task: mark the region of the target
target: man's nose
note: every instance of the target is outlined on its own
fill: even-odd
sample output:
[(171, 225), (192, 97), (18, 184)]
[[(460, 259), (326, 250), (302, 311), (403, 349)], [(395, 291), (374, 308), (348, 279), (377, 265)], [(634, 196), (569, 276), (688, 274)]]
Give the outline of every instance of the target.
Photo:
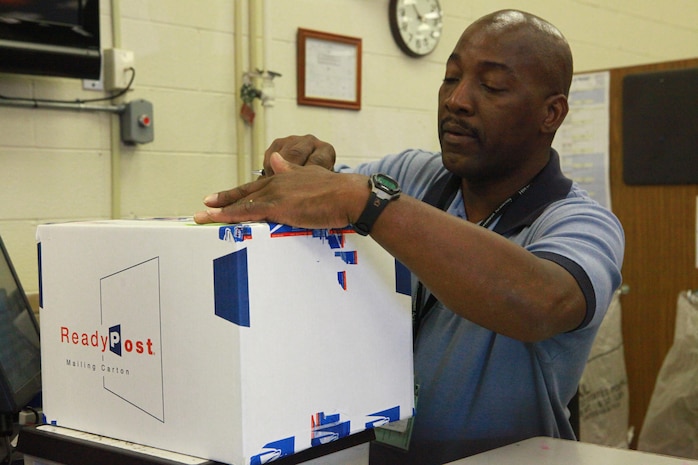
[(466, 80), (460, 80), (458, 83), (445, 98), (445, 105), (450, 111), (457, 112), (465, 112), (472, 115), (474, 109), (473, 84)]

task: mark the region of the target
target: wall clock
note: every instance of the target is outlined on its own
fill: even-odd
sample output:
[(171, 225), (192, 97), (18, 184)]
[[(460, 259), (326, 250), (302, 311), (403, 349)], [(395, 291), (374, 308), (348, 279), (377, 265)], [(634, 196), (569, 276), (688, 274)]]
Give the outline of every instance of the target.
[(441, 36), (443, 21), (442, 10), (438, 0), (390, 0), (389, 9), (389, 22), (392, 35), (397, 44), (403, 52), (412, 57), (422, 57), (432, 52), (437, 46)]

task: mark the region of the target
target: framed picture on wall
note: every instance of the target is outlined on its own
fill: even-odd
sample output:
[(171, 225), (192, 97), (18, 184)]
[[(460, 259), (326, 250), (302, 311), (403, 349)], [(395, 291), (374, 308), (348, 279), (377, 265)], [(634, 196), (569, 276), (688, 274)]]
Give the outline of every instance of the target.
[(299, 28), (297, 38), (297, 104), (302, 105), (307, 105), (356, 110), (361, 110), (361, 39)]

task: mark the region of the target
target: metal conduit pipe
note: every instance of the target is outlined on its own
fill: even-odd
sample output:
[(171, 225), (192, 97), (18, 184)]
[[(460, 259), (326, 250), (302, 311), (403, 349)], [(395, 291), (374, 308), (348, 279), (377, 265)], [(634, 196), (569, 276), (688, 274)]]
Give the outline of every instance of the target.
[[(121, 208), (121, 151), (120, 128), (119, 121), (117, 118), (111, 118), (111, 123), (110, 134), (111, 140), (110, 144), (111, 160), (111, 219), (119, 219), (122, 217)], [(120, 0), (111, 0), (111, 7), (112, 37), (112, 44), (113, 48), (121, 48), (121, 27)]]
[[(266, 31), (264, 29), (264, 4), (263, 0), (249, 0), (249, 64), (250, 62), (249, 71), (266, 70), (264, 59), (264, 39)], [(250, 174), (252, 169), (261, 169), (262, 167), (264, 150), (266, 149), (265, 142), (265, 118), (263, 113), (259, 118), (255, 118), (251, 134), (251, 148), (250, 165), (245, 174)], [(253, 100), (253, 108), (258, 115), (265, 112), (260, 99)], [(257, 75), (254, 79), (254, 86), (258, 89), (262, 89), (261, 76)]]
[(125, 107), (124, 105), (98, 105), (81, 103), (53, 102), (40, 101), (27, 99), (28, 100), (0, 100), (0, 106), (9, 106), (40, 109), (49, 109), (79, 111), (87, 111), (102, 112), (119, 113), (123, 111)]
[(248, 181), (248, 169), (245, 145), (246, 129), (245, 124), (238, 114), (238, 110), (242, 105), (242, 100), (240, 94), (240, 90), (243, 84), (244, 65), (243, 54), (243, 0), (236, 0), (234, 3), (234, 58), (235, 86), (234, 92), (235, 98), (235, 108), (234, 115), (236, 126), (237, 176), (237, 183), (242, 184)]

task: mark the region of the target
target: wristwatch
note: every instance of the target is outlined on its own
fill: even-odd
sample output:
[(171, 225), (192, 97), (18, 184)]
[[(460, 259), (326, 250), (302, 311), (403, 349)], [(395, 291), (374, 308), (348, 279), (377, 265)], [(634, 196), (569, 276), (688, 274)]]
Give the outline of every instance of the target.
[(388, 175), (382, 174), (374, 174), (369, 177), (368, 185), (371, 190), (369, 198), (363, 211), (360, 216), (351, 226), (359, 234), (365, 236), (369, 234), (376, 220), (385, 207), (393, 200), (399, 198), (401, 191), (398, 182)]

